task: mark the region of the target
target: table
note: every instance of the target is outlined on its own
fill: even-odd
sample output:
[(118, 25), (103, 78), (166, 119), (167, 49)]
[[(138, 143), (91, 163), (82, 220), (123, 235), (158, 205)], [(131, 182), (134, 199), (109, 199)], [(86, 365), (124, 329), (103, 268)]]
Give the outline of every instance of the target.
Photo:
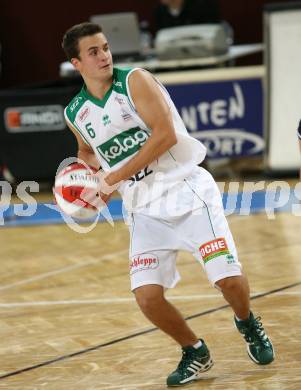
[[(171, 71), (183, 68), (192, 67), (208, 67), (221, 66), (226, 63), (241, 57), (257, 53), (262, 51), (264, 47), (262, 43), (254, 43), (256, 44), (236, 45), (231, 46), (228, 53), (222, 55), (209, 57), (169, 60), (160, 60), (154, 57), (151, 57), (143, 61), (125, 62), (115, 62), (115, 65), (122, 67), (140, 67), (152, 71), (171, 70)], [(61, 63), (59, 72), (61, 77), (71, 77), (78, 76), (78, 72), (73, 67), (71, 63), (69, 61)]]

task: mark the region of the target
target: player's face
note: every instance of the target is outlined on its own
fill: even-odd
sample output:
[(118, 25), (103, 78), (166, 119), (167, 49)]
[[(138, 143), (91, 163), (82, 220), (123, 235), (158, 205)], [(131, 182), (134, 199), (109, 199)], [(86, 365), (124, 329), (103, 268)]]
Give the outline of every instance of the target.
[(82, 75), (82, 76), (87, 78), (105, 80), (111, 77), (113, 73), (112, 57), (106, 37), (101, 33), (93, 35), (84, 37), (79, 40), (79, 59), (74, 58), (71, 62), (75, 67)]

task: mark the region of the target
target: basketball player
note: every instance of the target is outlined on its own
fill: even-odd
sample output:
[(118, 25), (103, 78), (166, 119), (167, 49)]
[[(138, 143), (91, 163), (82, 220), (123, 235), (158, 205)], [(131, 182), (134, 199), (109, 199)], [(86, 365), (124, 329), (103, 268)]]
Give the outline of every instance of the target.
[(225, 218), (217, 185), (209, 173), (197, 165), (205, 158), (205, 147), (197, 140), (189, 136), (183, 122), (166, 90), (150, 73), (141, 69), (120, 69), (113, 66), (109, 45), (100, 27), (89, 22), (74, 26), (65, 33), (62, 46), (68, 58), (84, 79), (84, 85), (65, 110), (66, 121), (78, 140), (78, 157), (88, 164), (97, 168), (101, 167), (106, 173), (101, 191), (107, 194), (117, 186), (130, 215), (130, 268), (131, 288), (144, 315), (155, 325), (174, 339), (182, 348), (182, 358), (177, 368), (167, 378), (167, 386), (178, 386), (189, 383), (200, 378), (202, 373), (214, 365), (204, 340), (198, 338), (179, 312), (164, 296), (165, 289), (174, 287), (180, 278), (176, 268), (176, 255), (179, 250), (189, 250), (202, 265), (211, 284), (221, 291), (224, 297), (233, 309), (235, 325), (246, 341), (248, 354), (255, 363), (264, 365), (272, 362), (274, 358), (273, 347), (265, 332), (259, 317), (255, 318), (250, 309), (248, 282), (241, 270), (232, 236)]

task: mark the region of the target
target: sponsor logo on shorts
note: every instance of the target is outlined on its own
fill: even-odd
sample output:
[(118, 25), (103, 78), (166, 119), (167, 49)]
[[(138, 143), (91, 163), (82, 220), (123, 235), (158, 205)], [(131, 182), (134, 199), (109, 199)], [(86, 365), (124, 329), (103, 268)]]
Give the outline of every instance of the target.
[(87, 117), (90, 111), (89, 107), (84, 108), (82, 111), (81, 111), (79, 115), (79, 119), (81, 122), (85, 120)]
[(206, 263), (214, 258), (215, 258), (222, 255), (230, 255), (226, 242), (224, 238), (218, 238), (216, 239), (208, 242), (200, 246), (199, 250), (203, 259), (204, 263)]
[(145, 254), (137, 256), (136, 256), (131, 260), (130, 265), (130, 273), (131, 275), (139, 271), (155, 269), (159, 266), (159, 261), (158, 257), (152, 254)]
[(228, 264), (232, 264), (235, 263), (235, 260), (233, 255), (231, 254), (230, 254), (226, 256), (227, 262)]

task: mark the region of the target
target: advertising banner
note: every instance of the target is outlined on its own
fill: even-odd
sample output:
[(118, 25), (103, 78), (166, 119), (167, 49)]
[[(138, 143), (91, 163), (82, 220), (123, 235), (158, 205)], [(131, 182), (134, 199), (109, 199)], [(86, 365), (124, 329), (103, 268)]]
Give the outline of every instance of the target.
[(248, 156), (262, 154), (264, 149), (263, 128), (263, 99), (262, 82), (260, 78), (250, 79), (245, 79), (210, 82), (200, 82), (187, 84), (169, 85), (166, 87), (174, 102), (190, 134), (204, 143), (207, 148), (207, 158), (222, 158)]

